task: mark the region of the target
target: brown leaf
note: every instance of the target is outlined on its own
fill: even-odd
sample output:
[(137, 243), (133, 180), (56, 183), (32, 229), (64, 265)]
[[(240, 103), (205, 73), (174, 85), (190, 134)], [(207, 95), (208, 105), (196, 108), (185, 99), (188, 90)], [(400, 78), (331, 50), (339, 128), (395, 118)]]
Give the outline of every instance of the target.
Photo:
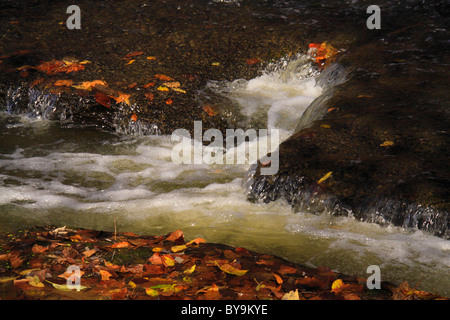
[(178, 240), (179, 242), (180, 238), (183, 242), (184, 240), (184, 236), (183, 232), (179, 229), (169, 235), (165, 240), (175, 242)]
[(110, 97), (109, 97), (105, 94), (101, 92), (96, 92), (95, 97), (96, 102), (103, 106), (110, 109), (111, 107), (111, 101)]
[(147, 88), (151, 87), (155, 85), (155, 82), (150, 82), (142, 86), (143, 88)]
[(252, 65), (258, 63), (260, 60), (257, 58), (250, 58), (252, 59), (247, 59), (246, 62), (248, 65)]
[(48, 250), (49, 249), (48, 245), (47, 247), (45, 247), (35, 244), (32, 249), (32, 252), (36, 254), (41, 253), (42, 253)]
[(72, 86), (73, 82), (72, 80), (58, 80), (53, 84), (56, 86), (64, 86), (68, 87)]
[(162, 74), (156, 74), (154, 77), (160, 80), (165, 81), (173, 81), (174, 79), (166, 75)]
[(125, 60), (129, 60), (133, 57), (138, 56), (143, 54), (145, 52), (140, 51), (136, 51), (136, 52), (129, 53), (126, 55), (125, 56), (123, 59)]

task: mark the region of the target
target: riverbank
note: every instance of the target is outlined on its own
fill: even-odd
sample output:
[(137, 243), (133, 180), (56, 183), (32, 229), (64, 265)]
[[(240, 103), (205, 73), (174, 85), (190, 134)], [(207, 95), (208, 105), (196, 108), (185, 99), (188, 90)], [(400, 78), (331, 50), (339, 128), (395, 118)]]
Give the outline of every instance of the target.
[(374, 284), (371, 280), (332, 271), (328, 266), (312, 268), (293, 263), (276, 256), (253, 252), (241, 247), (235, 247), (209, 242), (204, 238), (185, 239), (181, 230), (158, 236), (138, 235), (128, 232), (110, 232), (49, 226), (0, 234), (0, 299), (15, 300), (29, 299), (58, 300), (228, 300), (437, 300), (446, 299), (438, 294), (421, 291), (420, 284), (414, 285), (404, 282), (399, 285), (384, 281), (380, 281), (380, 289), (369, 289), (367, 283)]

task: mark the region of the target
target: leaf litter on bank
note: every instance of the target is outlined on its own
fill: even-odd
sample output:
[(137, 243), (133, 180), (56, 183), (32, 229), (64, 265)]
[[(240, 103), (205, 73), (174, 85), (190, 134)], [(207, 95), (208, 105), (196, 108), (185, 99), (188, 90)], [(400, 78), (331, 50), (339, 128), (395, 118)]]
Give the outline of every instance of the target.
[[(140, 236), (130, 233), (114, 233), (83, 229), (40, 227), (0, 236), (0, 283), (7, 284), (0, 287), (0, 298), (13, 296), (17, 299), (43, 299), (66, 298), (69, 293), (71, 299), (190, 299), (194, 300), (235, 299), (317, 300), (330, 299), (348, 300), (371, 299), (445, 299), (439, 295), (411, 288), (405, 282), (398, 287), (390, 283), (382, 282), (382, 290), (369, 290), (365, 285), (365, 279), (339, 274), (325, 267), (315, 269), (292, 263), (274, 256), (252, 252), (242, 247), (236, 248), (220, 244), (208, 243), (201, 237), (186, 242), (184, 233), (179, 230), (160, 236)], [(78, 266), (81, 290), (77, 291), (68, 285), (68, 280), (73, 279), (73, 273), (68, 271), (68, 266)]]

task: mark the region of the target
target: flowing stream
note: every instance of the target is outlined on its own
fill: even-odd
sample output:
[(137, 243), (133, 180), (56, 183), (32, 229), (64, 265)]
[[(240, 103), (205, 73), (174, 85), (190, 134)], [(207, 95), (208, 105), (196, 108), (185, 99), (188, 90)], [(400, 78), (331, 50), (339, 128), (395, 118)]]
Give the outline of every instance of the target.
[[(380, 265), (383, 279), (396, 282), (406, 280), (413, 286), (420, 282), (419, 288), (449, 296), (450, 280), (447, 275), (450, 264), (450, 242), (424, 233), (356, 221), (351, 218), (295, 212), (282, 200), (267, 204), (250, 203), (246, 198), (242, 183), (250, 164), (174, 164), (170, 154), (176, 142), (171, 140), (171, 136), (122, 136), (85, 127), (64, 128), (49, 120), (23, 115), (10, 115), (5, 112), (0, 115), (0, 231), (9, 231), (32, 226), (48, 224), (107, 230), (114, 230), (115, 222), (119, 231), (130, 231), (143, 234), (162, 234), (182, 228), (187, 238), (202, 237), (209, 242), (218, 242), (276, 255), (309, 266), (328, 266), (341, 272), (367, 277), (366, 270), (369, 265)], [(210, 82), (205, 90), (235, 102), (235, 108), (240, 108), (243, 123), (257, 127), (280, 130), (280, 142), (293, 133), (304, 111), (326, 88), (322, 87), (317, 75), (309, 66), (309, 61), (300, 55), (296, 59), (280, 61), (252, 80), (237, 80), (233, 82)], [(52, 103), (43, 98), (40, 103)]]

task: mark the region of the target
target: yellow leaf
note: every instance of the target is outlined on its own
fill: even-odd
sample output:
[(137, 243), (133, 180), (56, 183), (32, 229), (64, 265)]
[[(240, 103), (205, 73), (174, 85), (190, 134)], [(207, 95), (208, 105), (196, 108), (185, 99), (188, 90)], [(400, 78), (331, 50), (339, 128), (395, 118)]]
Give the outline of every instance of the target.
[(147, 295), (152, 296), (150, 297), (155, 297), (159, 295), (158, 291), (154, 289), (150, 288), (147, 288), (145, 291)]
[(29, 284), (34, 287), (44, 287), (44, 284), (41, 282), (40, 281), (38, 277), (37, 276), (31, 277), (31, 276), (26, 278), (29, 280), (28, 283)]
[(163, 255), (162, 258), (163, 260), (163, 264), (166, 266), (174, 266), (175, 264), (175, 262), (173, 258), (169, 255)]
[(195, 271), (196, 265), (194, 264), (191, 268), (184, 271), (183, 273), (189, 275), (193, 273)]
[(79, 62), (79, 64), (87, 64), (91, 63), (91, 62), (87, 60), (82, 60), (84, 61)]
[(383, 147), (389, 146), (393, 146), (394, 144), (394, 142), (392, 141), (387, 140), (385, 141), (381, 144), (379, 145)]
[(331, 171), (326, 174), (319, 180), (318, 181), (317, 183), (319, 184), (323, 182), (329, 178), (332, 174), (332, 171)]
[(298, 290), (297, 288), (294, 292), (293, 290), (285, 294), (282, 298), (282, 300), (300, 300), (299, 293), (298, 294)]
[(335, 280), (332, 284), (331, 289), (331, 290), (336, 293), (341, 291), (344, 286), (345, 286), (342, 280), (340, 279)]
[(130, 60), (130, 61), (125, 64), (128, 65), (129, 65), (135, 62), (135, 59), (134, 59)]
[(154, 252), (160, 252), (164, 249), (160, 247), (156, 247), (151, 250)]
[(223, 264), (221, 267), (216, 260), (215, 262), (214, 260), (215, 265), (224, 272), (230, 274), (238, 276), (242, 276), (246, 274), (248, 271), (249, 270), (244, 270), (238, 269), (234, 267), (229, 264)]
[(136, 288), (136, 284), (132, 281), (130, 280), (128, 284), (131, 288)]
[(187, 248), (187, 246), (185, 245), (180, 245), (178, 246), (172, 246), (171, 249), (173, 252), (178, 252), (183, 250)]
[(88, 287), (80, 285), (74, 285), (73, 288), (70, 287), (66, 284), (62, 284), (62, 285), (51, 282), (47, 280), (45, 281), (51, 284), (52, 284), (55, 289), (66, 291), (72, 291), (73, 289), (77, 289), (77, 291), (85, 289), (89, 288)]
[(169, 89), (168, 88), (163, 86), (159, 86), (157, 89), (157, 90), (162, 91), (169, 91)]
[(18, 278), (20, 276), (14, 276), (12, 277), (8, 277), (0, 278), (0, 284), (3, 283), (7, 282), (12, 281)]
[(212, 66), (218, 66), (221, 64), (218, 62), (214, 62), (213, 61)]
[(182, 89), (178, 88), (172, 88), (172, 90), (173, 90), (180, 93), (186, 93), (186, 91)]
[(323, 124), (319, 127), (326, 128), (330, 128), (330, 125), (326, 124)]
[(181, 83), (177, 81), (173, 81), (171, 82), (165, 82), (164, 81), (163, 86), (165, 86), (169, 88), (179, 88), (181, 84), (179, 84)]

